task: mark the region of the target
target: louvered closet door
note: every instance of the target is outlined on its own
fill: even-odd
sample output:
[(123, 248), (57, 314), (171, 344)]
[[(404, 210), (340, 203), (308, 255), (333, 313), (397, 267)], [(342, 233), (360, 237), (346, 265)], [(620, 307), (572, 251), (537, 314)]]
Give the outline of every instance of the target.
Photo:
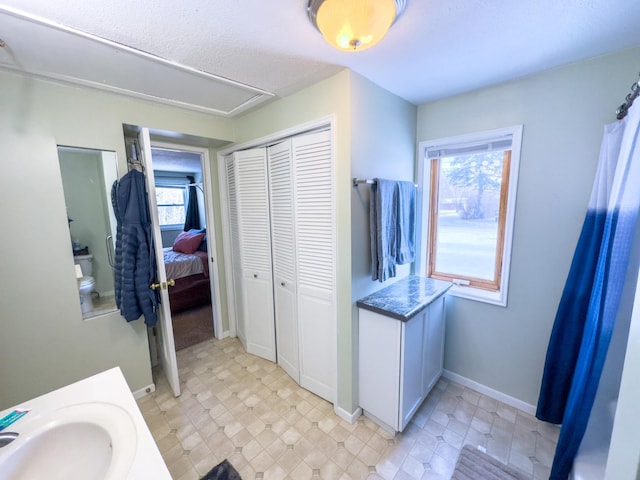
[(335, 288), (335, 234), (333, 172), (331, 134), (329, 131), (299, 136), (292, 139), (292, 146), (294, 161), (294, 196), (298, 267), (298, 316), (300, 363), (300, 385), (335, 404), (336, 393), (337, 339)]
[(238, 218), (238, 208), (236, 186), (236, 171), (235, 167), (236, 163), (233, 155), (225, 156), (225, 164), (227, 180), (227, 197), (228, 213), (229, 231), (231, 243), (231, 258), (232, 271), (227, 274), (231, 276), (233, 282), (235, 299), (234, 305), (236, 310), (236, 328), (238, 337), (245, 348), (247, 348), (243, 310), (242, 281), (242, 266), (240, 260), (241, 256), (240, 249), (240, 238)]
[(274, 280), (274, 292), (277, 356), (277, 363), (299, 384), (299, 358), (298, 341), (296, 289), (296, 249), (293, 205), (292, 165), (291, 139), (268, 148), (269, 175), (271, 208), (271, 226)]
[(269, 196), (266, 149), (262, 148), (234, 153), (238, 210), (238, 216), (242, 273), (246, 346), (248, 352), (275, 362), (276, 358), (271, 253), (270, 230)]

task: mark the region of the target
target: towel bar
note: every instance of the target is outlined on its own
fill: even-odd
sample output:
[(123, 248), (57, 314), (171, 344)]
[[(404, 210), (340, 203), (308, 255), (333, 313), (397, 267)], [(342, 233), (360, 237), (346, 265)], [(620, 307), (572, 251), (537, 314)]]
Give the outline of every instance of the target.
[[(376, 181), (372, 179), (359, 179), (355, 177), (352, 179), (353, 185), (353, 187), (358, 187), (358, 185), (362, 183), (367, 184), (372, 184), (376, 183)], [(416, 184), (413, 185), (417, 188), (419, 186)]]

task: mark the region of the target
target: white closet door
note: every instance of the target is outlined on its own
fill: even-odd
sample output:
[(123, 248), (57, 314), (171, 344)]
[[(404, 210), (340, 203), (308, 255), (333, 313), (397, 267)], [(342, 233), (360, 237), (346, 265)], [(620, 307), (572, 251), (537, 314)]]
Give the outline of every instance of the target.
[(236, 169), (233, 154), (225, 157), (225, 164), (227, 180), (227, 198), (228, 212), (229, 232), (231, 243), (231, 261), (232, 271), (227, 273), (231, 277), (234, 287), (233, 289), (235, 298), (236, 332), (246, 351), (247, 345), (246, 340), (242, 290), (242, 269), (241, 262), (239, 221), (237, 196), (236, 187)]
[(294, 191), (295, 221), (297, 237), (298, 279), (298, 317), (300, 360), (300, 385), (335, 404), (336, 397), (337, 339), (335, 287), (335, 236), (333, 172), (331, 133), (327, 131), (318, 133), (298, 136), (292, 139), (294, 166)]
[(299, 384), (299, 358), (298, 339), (296, 290), (296, 249), (293, 204), (292, 163), (291, 139), (268, 148), (269, 174), (271, 209), (271, 224), (274, 282), (275, 319), (276, 327), (277, 363)]
[(234, 153), (241, 260), (242, 278), (242, 294), (244, 302), (244, 313), (246, 344), (246, 351), (275, 362), (276, 356), (273, 293), (270, 230), (269, 196), (266, 149), (262, 148), (243, 151)]

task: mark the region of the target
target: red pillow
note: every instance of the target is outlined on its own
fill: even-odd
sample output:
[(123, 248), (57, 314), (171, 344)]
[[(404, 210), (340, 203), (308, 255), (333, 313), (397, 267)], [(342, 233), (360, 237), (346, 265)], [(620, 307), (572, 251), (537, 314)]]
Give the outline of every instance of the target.
[(173, 245), (173, 251), (189, 254), (193, 253), (197, 250), (205, 235), (205, 233), (196, 233), (181, 232), (176, 238)]

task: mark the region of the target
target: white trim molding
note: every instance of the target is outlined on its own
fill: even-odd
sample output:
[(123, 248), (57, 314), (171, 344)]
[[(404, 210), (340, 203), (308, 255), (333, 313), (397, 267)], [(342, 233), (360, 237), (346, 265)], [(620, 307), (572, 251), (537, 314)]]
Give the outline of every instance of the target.
[(363, 413), (362, 408), (358, 406), (354, 412), (350, 413), (337, 405), (334, 405), (334, 412), (336, 415), (350, 424), (355, 424), (358, 419)]
[(447, 293), (451, 295), (506, 307), (507, 305), (512, 244), (514, 228), (517, 191), (523, 129), (523, 125), (514, 125), (509, 127), (438, 139), (423, 141), (419, 142), (417, 165), (418, 196), (417, 201), (418, 205), (416, 251), (421, 253), (417, 255), (415, 266), (415, 274), (424, 275), (427, 270), (428, 258), (427, 251), (429, 218), (430, 180), (431, 168), (428, 159), (428, 152), (447, 148), (474, 145), (481, 143), (499, 142), (506, 138), (510, 140), (511, 159), (506, 210), (505, 214), (506, 218), (502, 256), (502, 268), (500, 278), (500, 289), (495, 292), (455, 283)]
[(445, 369), (442, 374), (443, 377), (453, 381), (478, 392), (531, 415), (535, 416), (536, 406), (527, 403), (514, 397), (508, 395), (484, 385)]
[(141, 398), (154, 392), (155, 392), (156, 388), (154, 383), (152, 383), (147, 386), (133, 392), (132, 393), (132, 394), (136, 400), (140, 399)]

